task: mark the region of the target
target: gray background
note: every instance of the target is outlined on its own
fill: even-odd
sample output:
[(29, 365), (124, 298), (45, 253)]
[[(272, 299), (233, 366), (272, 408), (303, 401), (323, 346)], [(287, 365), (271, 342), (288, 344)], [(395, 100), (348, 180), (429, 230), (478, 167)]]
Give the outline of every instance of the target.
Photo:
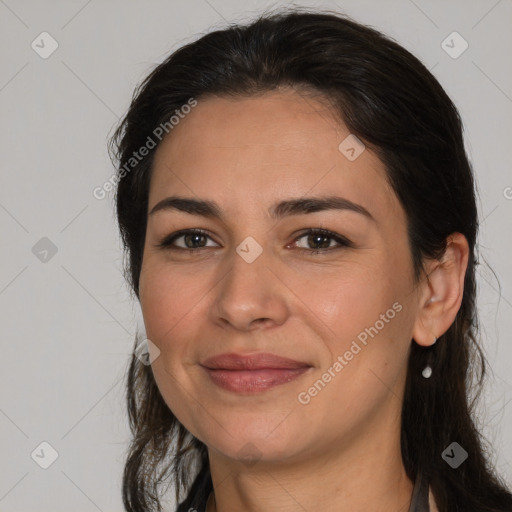
[[(172, 50), (227, 21), (245, 21), (265, 7), (276, 7), (287, 2), (219, 0), (157, 1), (58, 1), (0, 0), (0, 134), (1, 154), (0, 221), (1, 232), (0, 273), (1, 348), (0, 371), (0, 511), (121, 511), (120, 482), (129, 433), (125, 411), (123, 379), (140, 313), (132, 301), (122, 277), (120, 244), (113, 214), (112, 195), (99, 201), (91, 193), (113, 173), (106, 151), (106, 139), (128, 106), (135, 85)], [(491, 457), (512, 486), (512, 275), (509, 264), (512, 247), (512, 175), (510, 171), (512, 123), (511, 0), (447, 1), (404, 0), (354, 1), (294, 3), (338, 10), (386, 32), (419, 57), (433, 72), (458, 106), (464, 121), (468, 151), (477, 175), (481, 226), (478, 280), (483, 343), (492, 371), (478, 419), (492, 446)], [(45, 30), (59, 43), (56, 51), (44, 60), (30, 45)], [(450, 57), (440, 44), (455, 30), (470, 44), (458, 58)], [(59, 454), (49, 469), (42, 469), (31, 457), (42, 463), (50, 461), (51, 450), (39, 444), (46, 440)], [(41, 253), (50, 246), (48, 238), (58, 252)], [(462, 48), (455, 39), (455, 50)]]

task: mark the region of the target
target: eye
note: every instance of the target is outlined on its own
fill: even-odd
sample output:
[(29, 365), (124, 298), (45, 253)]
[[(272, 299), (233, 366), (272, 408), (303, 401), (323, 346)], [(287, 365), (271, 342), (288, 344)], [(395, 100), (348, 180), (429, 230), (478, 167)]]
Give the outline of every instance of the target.
[[(170, 235), (162, 240), (156, 247), (161, 248), (183, 250), (188, 250), (191, 252), (204, 247), (208, 247), (204, 243), (209, 236), (206, 231), (198, 229), (192, 230), (183, 230)], [(184, 245), (176, 245), (175, 241), (182, 239)]]
[[(310, 229), (297, 238), (296, 238), (295, 243), (302, 239), (305, 239), (307, 245), (319, 246), (317, 248), (299, 247), (300, 251), (306, 251), (312, 255), (329, 252), (333, 250), (345, 247), (354, 247), (350, 240), (338, 234), (325, 229), (318, 229)], [(334, 247), (332, 244), (333, 240), (335, 242)]]
[[(295, 245), (300, 239), (306, 239), (306, 244), (320, 246), (315, 248), (302, 247), (298, 247), (300, 251), (305, 251), (311, 255), (328, 252), (345, 247), (354, 247), (350, 240), (338, 234), (325, 229), (316, 228), (308, 230), (294, 240)], [(188, 251), (193, 253), (200, 249), (213, 246), (206, 244), (208, 239), (212, 239), (207, 231), (199, 229), (191, 229), (187, 230), (182, 230), (166, 237), (155, 247), (169, 250)], [(175, 243), (179, 240), (182, 240), (181, 244)], [(336, 243), (332, 245), (333, 240)]]

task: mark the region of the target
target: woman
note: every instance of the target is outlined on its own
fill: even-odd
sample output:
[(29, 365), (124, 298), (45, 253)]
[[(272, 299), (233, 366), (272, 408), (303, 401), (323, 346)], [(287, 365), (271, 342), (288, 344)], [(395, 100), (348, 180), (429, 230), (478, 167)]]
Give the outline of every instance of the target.
[(166, 487), (174, 480), (179, 511), (312, 511), (512, 511), (512, 495), (490, 468), (471, 414), (471, 377), (484, 378), (484, 358), (476, 340), (475, 275), (478, 222), (473, 175), (465, 152), (459, 113), (438, 82), (414, 56), (380, 33), (337, 14), (293, 10), (264, 16), (250, 24), (212, 32), (174, 52), (143, 81), (111, 143), (118, 169), (117, 214), (128, 263), (125, 274), (142, 308), (151, 365), (137, 356), (141, 340), (137, 341), (128, 376), (128, 403), (133, 439), (125, 468), (123, 494), (126, 511), (160, 510)]

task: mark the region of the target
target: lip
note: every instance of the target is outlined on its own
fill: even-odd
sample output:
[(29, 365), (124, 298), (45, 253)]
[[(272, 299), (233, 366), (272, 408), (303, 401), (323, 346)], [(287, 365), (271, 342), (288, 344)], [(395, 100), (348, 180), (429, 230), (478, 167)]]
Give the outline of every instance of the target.
[(217, 355), (207, 359), (201, 365), (208, 374), (214, 384), (226, 390), (246, 394), (258, 393), (291, 381), (308, 371), (312, 366), (306, 363), (268, 353), (246, 354), (248, 355), (229, 353)]
[(203, 361), (202, 366), (212, 369), (233, 370), (252, 370), (275, 369), (294, 369), (312, 366), (307, 363), (275, 355), (276, 354), (260, 352), (261, 353), (247, 354), (225, 353), (211, 357)]

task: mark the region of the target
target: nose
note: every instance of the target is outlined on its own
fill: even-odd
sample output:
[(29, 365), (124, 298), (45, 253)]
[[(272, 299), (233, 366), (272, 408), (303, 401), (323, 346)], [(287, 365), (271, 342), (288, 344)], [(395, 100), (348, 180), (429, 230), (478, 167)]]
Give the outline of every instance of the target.
[(210, 311), (212, 321), (225, 328), (229, 326), (237, 330), (246, 331), (280, 325), (285, 322), (289, 311), (289, 307), (287, 302), (290, 292), (284, 283), (280, 280), (276, 269), (270, 268), (271, 260), (264, 252), (254, 261), (249, 263), (236, 253), (233, 255), (231, 267), (214, 290), (215, 296), (213, 306)]

